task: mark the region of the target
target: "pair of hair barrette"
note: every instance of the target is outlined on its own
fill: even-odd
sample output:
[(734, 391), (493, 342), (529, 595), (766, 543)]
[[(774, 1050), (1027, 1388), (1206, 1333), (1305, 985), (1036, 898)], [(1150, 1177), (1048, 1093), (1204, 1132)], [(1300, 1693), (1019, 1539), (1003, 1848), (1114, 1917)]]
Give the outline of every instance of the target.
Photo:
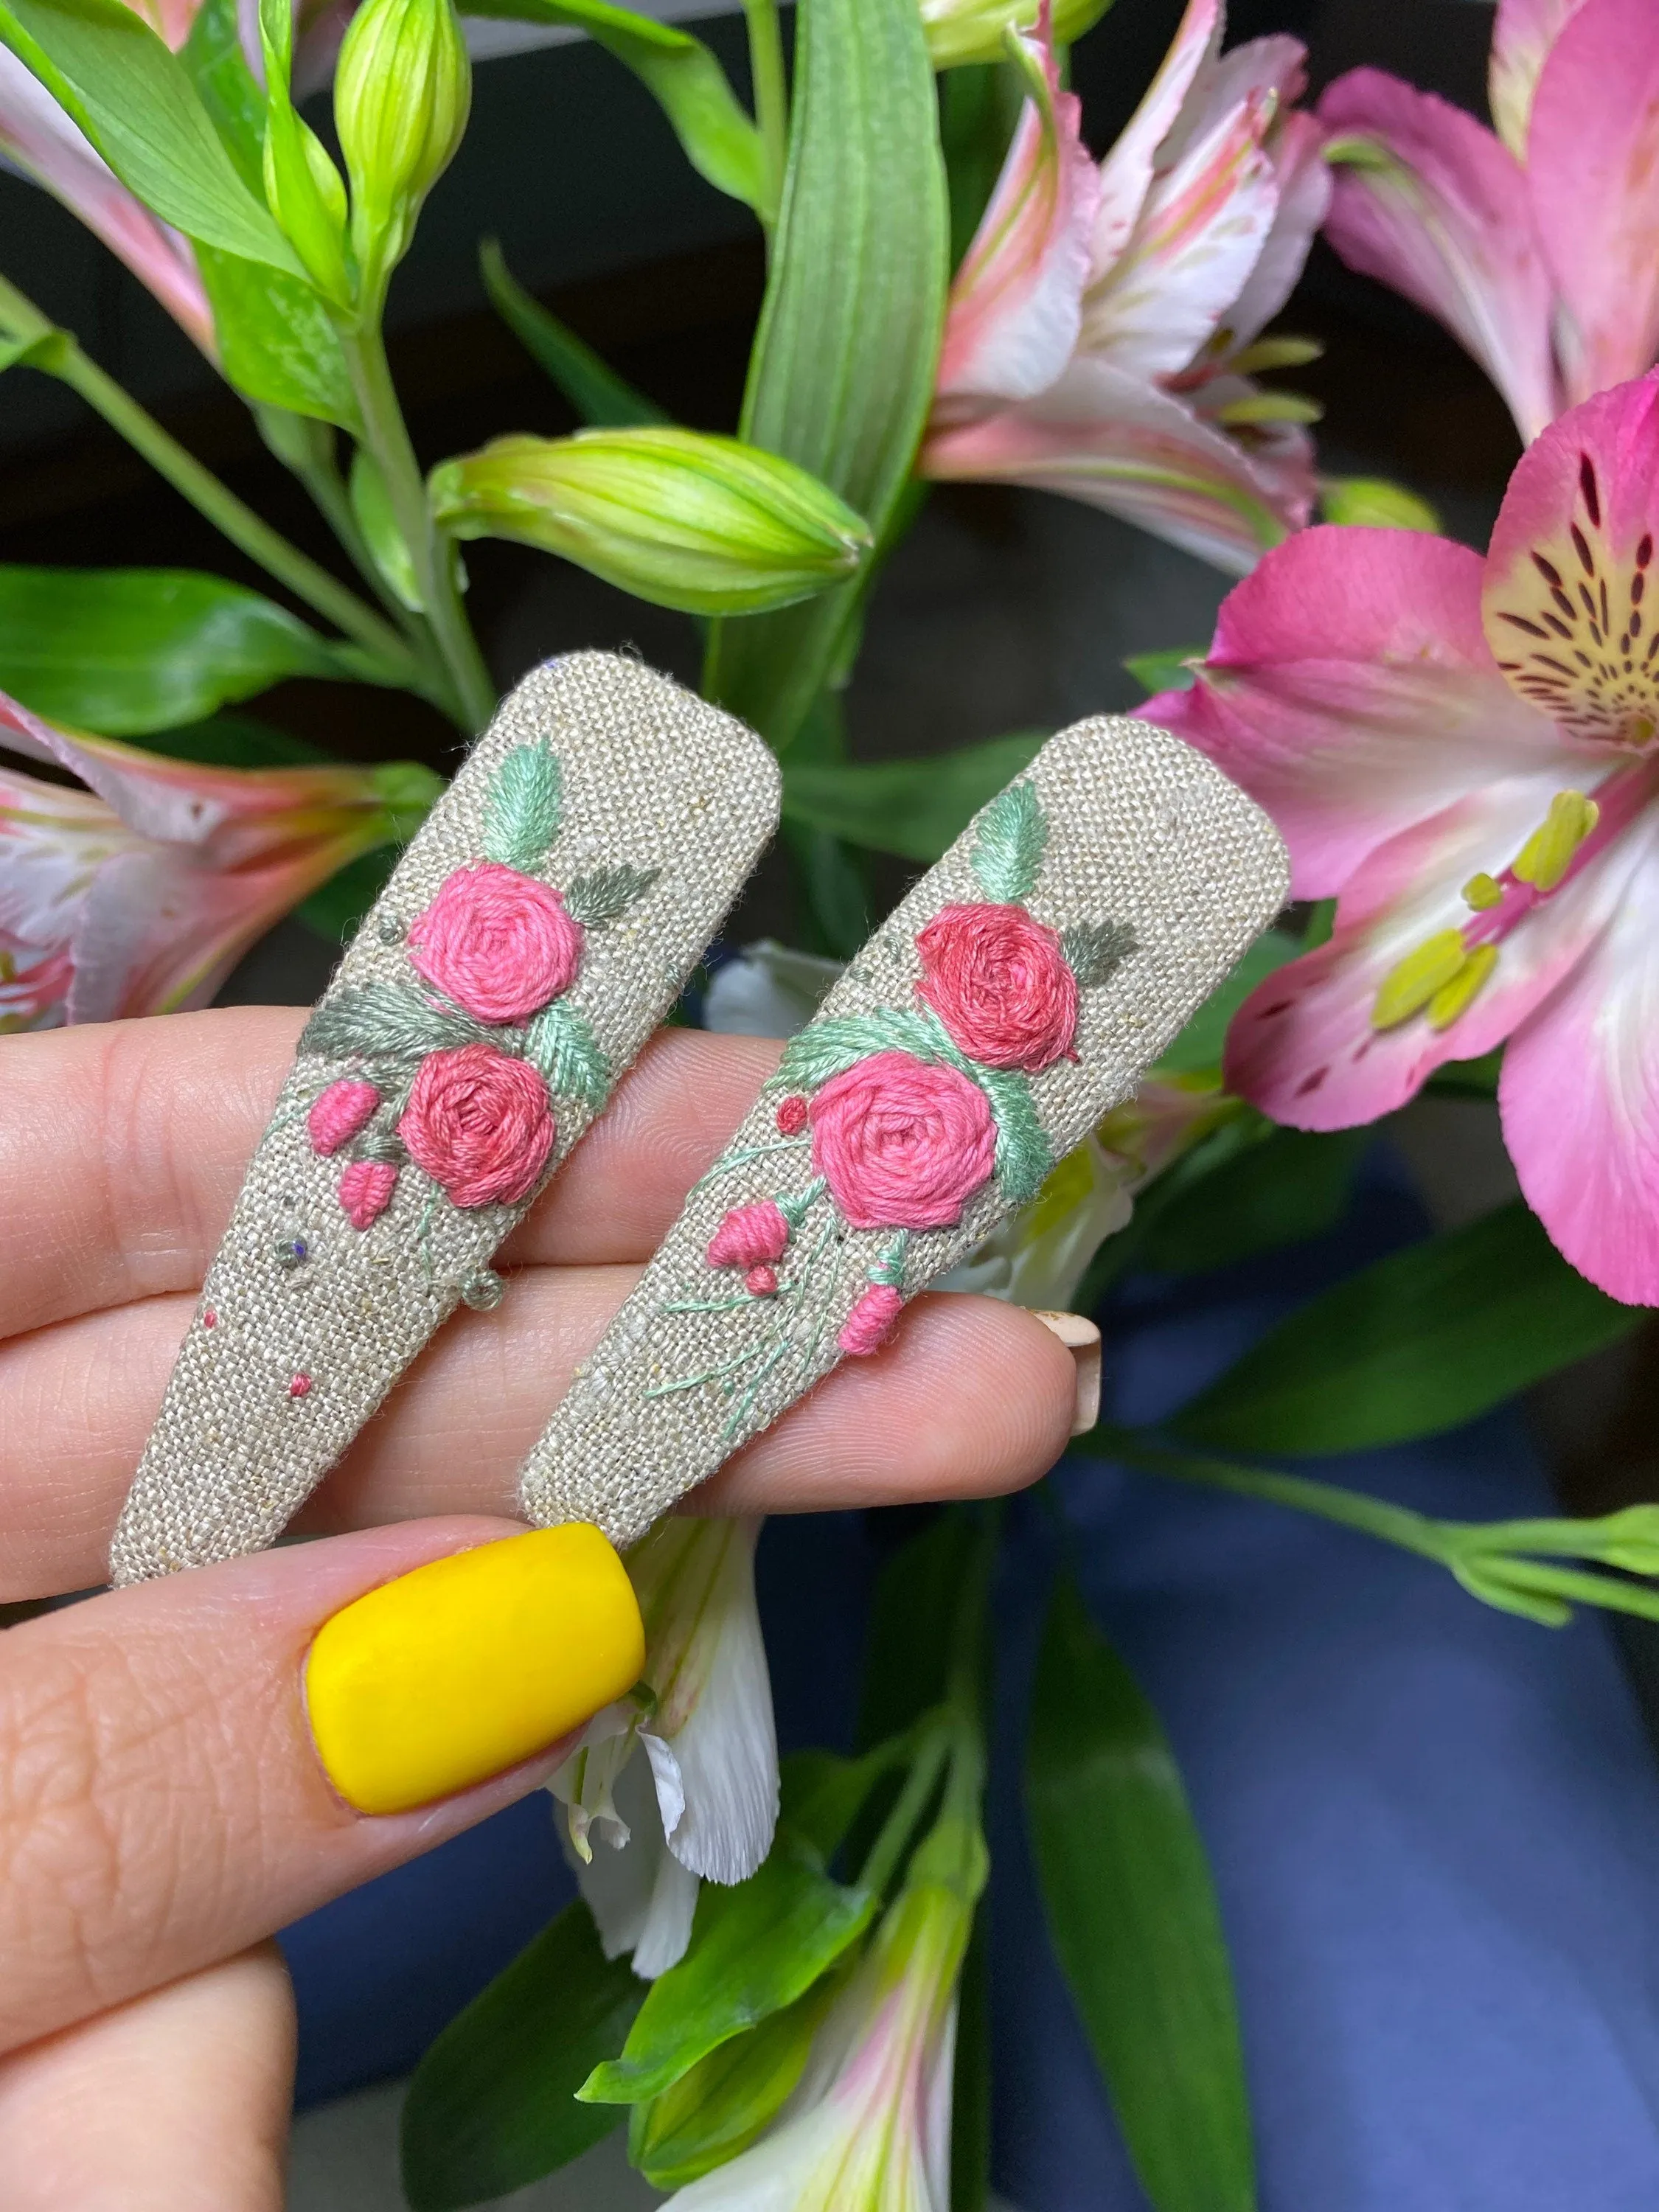
[[(513, 691), (400, 861), (312, 1016), (210, 1270), (113, 1540), (112, 1577), (123, 1583), (264, 1547), (274, 1540), (453, 1308), (500, 1303), (495, 1251), (566, 1159), (693, 971), (777, 823), (780, 781), (772, 754), (744, 725), (629, 659), (590, 652), (538, 668)], [(536, 1524), (588, 1521), (623, 1547), (840, 1362), (884, 1343), (906, 1303), (1035, 1194), (1051, 1168), (1135, 1083), (1276, 910), (1286, 890), (1284, 851), (1268, 819), (1200, 755), (1144, 721), (1098, 716), (1055, 735), (884, 922), (800, 1035), (556, 1408), (520, 1473), (520, 1510)]]

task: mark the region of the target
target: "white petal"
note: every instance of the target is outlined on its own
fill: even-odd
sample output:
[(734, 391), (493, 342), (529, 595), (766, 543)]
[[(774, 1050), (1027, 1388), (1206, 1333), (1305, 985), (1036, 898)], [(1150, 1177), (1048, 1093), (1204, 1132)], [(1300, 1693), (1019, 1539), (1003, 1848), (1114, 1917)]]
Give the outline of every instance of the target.
[(697, 1875), (685, 1868), (669, 1851), (664, 1850), (657, 1864), (647, 1911), (633, 1956), (634, 1972), (644, 1978), (653, 1979), (679, 1962), (687, 1949), (700, 1883)]
[(656, 1806), (647, 1760), (636, 1756), (629, 1759), (614, 1786), (626, 1844), (601, 1844), (587, 1863), (577, 1862), (574, 1868), (580, 1893), (592, 1911), (607, 1959), (636, 1950), (646, 1933), (663, 1863), (671, 1863)]
[(720, 1883), (736, 1883), (753, 1874), (769, 1850), (776, 1821), (779, 1782), (775, 1732), (766, 1653), (755, 1597), (753, 1557), (760, 1522), (750, 1519), (708, 1525), (722, 1550), (703, 1617), (718, 1630), (703, 1685), (683, 1723), (671, 1738), (684, 1799), (683, 1815), (667, 1825), (672, 1850), (683, 1865)]

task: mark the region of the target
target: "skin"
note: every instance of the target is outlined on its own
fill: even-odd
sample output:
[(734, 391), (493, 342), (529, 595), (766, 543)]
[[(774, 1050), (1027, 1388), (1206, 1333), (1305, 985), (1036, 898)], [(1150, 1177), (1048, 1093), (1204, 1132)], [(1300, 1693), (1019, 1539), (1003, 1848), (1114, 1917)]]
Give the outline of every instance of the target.
[[(514, 1476), (550, 1412), (776, 1061), (775, 1044), (678, 1031), (660, 1035), (501, 1259), (513, 1291), (496, 1315), (459, 1314), (436, 1338), (295, 1524), (320, 1540), (100, 1596), (6, 1631), (0, 1645), (0, 2152), (10, 2212), (74, 2205), (78, 2212), (279, 2212), (294, 2033), (291, 1993), (269, 1936), (289, 1921), (482, 1820), (543, 1782), (563, 1747), (457, 1798), (391, 1818), (359, 1816), (333, 1796), (311, 1746), (300, 1688), (305, 1651), (320, 1623), (368, 1589), (451, 1551), (514, 1533)], [(0, 1097), (0, 1209), (9, 1249), (0, 1275), (0, 1601), (40, 1598), (100, 1583), (114, 1520), (248, 1158), (271, 1108), (303, 1017), (290, 1010), (232, 1009), (6, 1039)], [(960, 1295), (917, 1300), (884, 1352), (843, 1366), (692, 1497), (694, 1510), (775, 1513), (994, 1494), (1036, 1479), (1065, 1446), (1075, 1396), (1073, 1361), (1053, 1334), (1020, 1310)]]

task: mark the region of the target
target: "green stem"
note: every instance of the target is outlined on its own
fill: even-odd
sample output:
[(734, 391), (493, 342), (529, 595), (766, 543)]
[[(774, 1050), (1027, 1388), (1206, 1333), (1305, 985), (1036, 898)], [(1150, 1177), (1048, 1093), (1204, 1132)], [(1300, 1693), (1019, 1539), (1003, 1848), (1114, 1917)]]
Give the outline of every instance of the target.
[(495, 702), (495, 690), (457, 591), (451, 548), (433, 523), (424, 483), (396, 394), (379, 328), (340, 326), (340, 336), (363, 421), (365, 445), (380, 468), (397, 520), (410, 551), (433, 637), (453, 696), (452, 709), (464, 726), (476, 732), (487, 722)]
[(766, 208), (760, 212), (769, 234), (781, 205), (789, 135), (789, 103), (781, 35), (775, 0), (743, 0), (748, 31), (750, 71), (757, 122), (762, 142), (765, 167)]
[(858, 1878), (861, 1887), (876, 1891), (884, 1890), (891, 1881), (937, 1789), (941, 1771), (952, 1745), (952, 1731), (945, 1711), (921, 1724), (915, 1755), (906, 1780), (864, 1862)]
[(83, 353), (72, 335), (51, 323), (22, 294), (0, 278), (0, 319), (16, 337), (38, 344), (30, 363), (68, 385), (231, 542), (300, 599), (356, 642), (376, 665), (379, 678), (430, 696), (428, 684), (402, 639), (357, 596), (270, 526), (162, 428), (143, 408)]

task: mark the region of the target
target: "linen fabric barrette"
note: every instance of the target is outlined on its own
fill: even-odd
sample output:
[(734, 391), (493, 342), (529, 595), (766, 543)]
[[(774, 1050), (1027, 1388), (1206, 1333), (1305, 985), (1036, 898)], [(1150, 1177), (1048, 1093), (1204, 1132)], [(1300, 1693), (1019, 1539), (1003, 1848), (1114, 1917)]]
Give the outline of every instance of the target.
[(771, 753), (745, 726), (630, 659), (587, 652), (536, 669), (510, 695), (399, 863), (313, 1012), (215, 1259), (112, 1542), (112, 1578), (124, 1583), (258, 1548), (271, 1542), (459, 1301), (488, 1309), (503, 1294), (489, 1259), (586, 1129), (689, 976), (776, 825), (779, 779)]
[(1056, 1161), (1121, 1100), (1282, 903), (1289, 881), (1284, 848), (1269, 819), (1200, 755), (1152, 724), (1105, 716), (1078, 723), (1048, 741), (1024, 776), (994, 799), (873, 937), (799, 1036), (726, 1153), (695, 1188), (679, 1219), (605, 1338), (582, 1366), (522, 1471), (520, 1503), (532, 1522), (592, 1521), (622, 1547), (840, 1362), (880, 1347), (909, 1297), (950, 1267), (1038, 1188)]

